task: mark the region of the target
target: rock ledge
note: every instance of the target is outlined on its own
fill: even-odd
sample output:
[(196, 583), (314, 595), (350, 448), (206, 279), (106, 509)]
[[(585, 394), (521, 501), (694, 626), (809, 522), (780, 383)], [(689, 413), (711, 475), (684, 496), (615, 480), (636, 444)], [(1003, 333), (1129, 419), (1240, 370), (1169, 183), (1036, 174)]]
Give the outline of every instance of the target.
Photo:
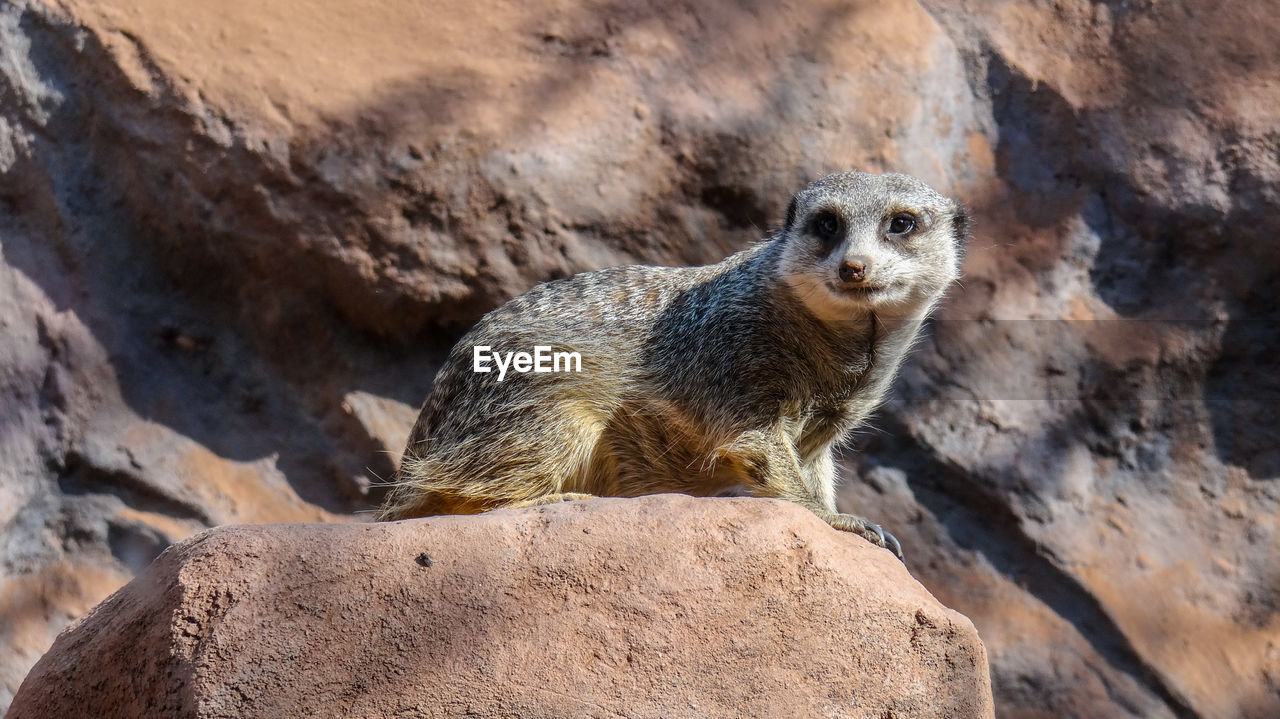
[(246, 717), (343, 716), (594, 717), (753, 716), (908, 717), (993, 717), (986, 652), (969, 620), (939, 604), (891, 555), (856, 537), (835, 532), (800, 507), (781, 501), (660, 496), (631, 500), (603, 499), (539, 508), (381, 524), (316, 524), (233, 526), (207, 531), (166, 551), (147, 571), (62, 634), (28, 676), (10, 709), (12, 719), (56, 715)]

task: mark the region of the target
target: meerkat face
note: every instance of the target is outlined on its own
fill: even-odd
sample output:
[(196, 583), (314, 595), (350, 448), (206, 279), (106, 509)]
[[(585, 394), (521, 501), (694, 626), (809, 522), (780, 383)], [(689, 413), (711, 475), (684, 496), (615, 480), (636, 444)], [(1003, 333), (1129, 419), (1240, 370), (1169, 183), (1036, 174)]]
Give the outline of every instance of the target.
[(948, 285), (959, 277), (959, 266), (969, 229), (969, 218), (962, 205), (941, 195), (914, 177), (900, 174), (874, 175), (855, 171), (827, 176), (795, 194), (787, 211), (780, 270), (788, 285), (815, 316), (828, 321), (841, 321), (873, 310), (883, 314), (924, 315), (941, 296)]

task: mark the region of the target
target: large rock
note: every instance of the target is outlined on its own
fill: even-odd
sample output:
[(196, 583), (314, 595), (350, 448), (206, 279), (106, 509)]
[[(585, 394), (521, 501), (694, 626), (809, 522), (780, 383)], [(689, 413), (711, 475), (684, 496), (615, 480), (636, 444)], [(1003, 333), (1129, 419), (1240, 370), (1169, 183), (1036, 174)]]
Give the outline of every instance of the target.
[(285, 525), (228, 527), (205, 532), (170, 549), (152, 567), (62, 635), (25, 681), (9, 713), (11, 719), (51, 716), (150, 717), (466, 716), (471, 717), (722, 717), (781, 716), (965, 718), (994, 717), (985, 651), (970, 621), (936, 602), (889, 553), (829, 527), (798, 505), (775, 500), (702, 499), (665, 495), (633, 500), (592, 500), (550, 507), (375, 525)]
[(17, 0), (0, 3), (0, 708), (59, 630), (142, 568), (168, 544), (216, 523), (339, 520), (372, 507), (442, 354), (470, 319), (533, 282), (615, 262), (687, 263), (713, 260), (763, 235), (784, 211), (788, 191), (823, 171), (848, 167), (911, 172), (970, 201), (979, 227), (958, 287), (895, 389), (898, 393), (843, 468), (866, 479), (844, 493), (848, 508), (884, 521), (904, 542), (920, 581), (974, 620), (991, 650), (994, 691), (1005, 716), (1256, 717), (1280, 716), (1280, 453), (1276, 450), (1280, 203), (1280, 14), (1266, 1), (871, 2), (434, 2), (429, 12), (411, 0), (174, 3), (161, 0)]

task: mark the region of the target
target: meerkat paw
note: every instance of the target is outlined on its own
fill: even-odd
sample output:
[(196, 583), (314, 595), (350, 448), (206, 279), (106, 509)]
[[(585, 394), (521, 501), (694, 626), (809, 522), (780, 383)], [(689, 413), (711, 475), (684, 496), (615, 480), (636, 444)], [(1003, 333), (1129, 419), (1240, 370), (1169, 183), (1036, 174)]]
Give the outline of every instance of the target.
[(517, 508), (539, 506), (592, 498), (594, 495), (583, 493), (566, 492), (568, 493), (557, 493), (509, 504), (503, 506), (503, 508)]
[(876, 524), (858, 516), (840, 513), (824, 513), (818, 515), (835, 529), (853, 533), (863, 537), (875, 545), (888, 549), (901, 561), (905, 562), (900, 542), (896, 537)]

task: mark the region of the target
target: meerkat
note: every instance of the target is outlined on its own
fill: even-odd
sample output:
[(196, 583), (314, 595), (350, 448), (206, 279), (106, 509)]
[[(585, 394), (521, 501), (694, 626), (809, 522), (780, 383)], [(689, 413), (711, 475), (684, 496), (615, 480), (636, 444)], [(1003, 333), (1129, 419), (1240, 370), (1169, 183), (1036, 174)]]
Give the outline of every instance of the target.
[(781, 231), (717, 264), (699, 267), (622, 266), (540, 284), (487, 314), (452, 350), (421, 410), (379, 518), (389, 520), (525, 506), (598, 496), (629, 497), (666, 492), (711, 496), (739, 484), (754, 496), (786, 499), (802, 505), (835, 528), (854, 533), (902, 557), (899, 541), (869, 520), (836, 511), (834, 448), (878, 407), (924, 320), (958, 275), (970, 221), (964, 207), (909, 175), (848, 172), (826, 176), (793, 195)]

